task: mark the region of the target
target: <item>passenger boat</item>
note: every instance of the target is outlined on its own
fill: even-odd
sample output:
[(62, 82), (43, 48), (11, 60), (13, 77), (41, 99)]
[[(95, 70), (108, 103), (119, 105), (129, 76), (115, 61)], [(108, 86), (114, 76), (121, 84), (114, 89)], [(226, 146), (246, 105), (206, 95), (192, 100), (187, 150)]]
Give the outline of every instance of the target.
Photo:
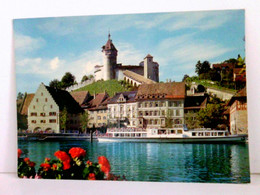
[(219, 142), (232, 143), (230, 142), (245, 143), (246, 141), (247, 135), (232, 135), (226, 130), (214, 130), (207, 128), (202, 128), (190, 130), (189, 131), (185, 125), (176, 125), (172, 128), (153, 128), (149, 129), (137, 128), (108, 128), (106, 135), (97, 137), (99, 142), (147, 142), (170, 143), (212, 143)]

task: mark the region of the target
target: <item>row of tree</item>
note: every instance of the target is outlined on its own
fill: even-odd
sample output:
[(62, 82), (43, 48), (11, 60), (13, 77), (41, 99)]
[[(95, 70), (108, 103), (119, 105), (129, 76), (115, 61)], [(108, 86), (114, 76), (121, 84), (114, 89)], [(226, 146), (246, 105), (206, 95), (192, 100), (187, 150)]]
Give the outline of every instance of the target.
[[(60, 116), (60, 128), (64, 130), (66, 130), (68, 127), (69, 121), (70, 123), (67, 109), (66, 107), (61, 111)], [(89, 120), (89, 115), (87, 111), (86, 111), (80, 114), (80, 124), (81, 132), (83, 133), (87, 131), (88, 124)]]
[[(65, 89), (75, 84), (77, 84), (76, 79), (76, 77), (72, 74), (70, 72), (66, 72), (60, 81), (57, 79), (52, 80), (49, 84), (49, 86), (57, 89)], [(81, 83), (87, 80), (92, 79), (95, 77), (92, 75), (84, 75), (81, 80)]]

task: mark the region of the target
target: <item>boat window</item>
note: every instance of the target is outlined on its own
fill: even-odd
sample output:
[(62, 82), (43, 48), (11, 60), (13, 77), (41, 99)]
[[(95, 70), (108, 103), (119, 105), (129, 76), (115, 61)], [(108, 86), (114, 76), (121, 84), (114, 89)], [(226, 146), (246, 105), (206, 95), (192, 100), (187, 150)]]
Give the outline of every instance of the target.
[(175, 130), (171, 130), (171, 132), (170, 130), (171, 134), (175, 134)]
[(182, 134), (182, 130), (177, 130), (177, 134)]
[(196, 136), (196, 133), (194, 132), (193, 131), (192, 136)]

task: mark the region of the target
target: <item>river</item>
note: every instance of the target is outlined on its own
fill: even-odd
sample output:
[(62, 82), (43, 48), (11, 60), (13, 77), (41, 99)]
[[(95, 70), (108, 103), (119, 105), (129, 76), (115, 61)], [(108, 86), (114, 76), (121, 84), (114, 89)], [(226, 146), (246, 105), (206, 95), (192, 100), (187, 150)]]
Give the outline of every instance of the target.
[(157, 143), (131, 143), (109, 142), (99, 142), (95, 141), (91, 143), (88, 141), (55, 141), (50, 142), (30, 141), (18, 141), (19, 148), (23, 150), (23, 157), (29, 157), (32, 161), (36, 162), (37, 169), (43, 161), (45, 157), (54, 158), (54, 152), (58, 150), (68, 151), (72, 147), (81, 147), (87, 151), (86, 159), (97, 162), (97, 156), (106, 156), (110, 162), (111, 166), (111, 173), (118, 175), (125, 176), (128, 181), (145, 181), (168, 182), (198, 182), (221, 183), (246, 183), (250, 182), (248, 144), (191, 144)]

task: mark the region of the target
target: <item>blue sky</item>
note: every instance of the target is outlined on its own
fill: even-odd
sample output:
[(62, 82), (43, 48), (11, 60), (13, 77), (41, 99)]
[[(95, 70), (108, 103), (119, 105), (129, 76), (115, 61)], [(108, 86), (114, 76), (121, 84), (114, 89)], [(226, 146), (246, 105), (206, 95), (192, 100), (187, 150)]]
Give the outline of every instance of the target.
[(208, 60), (211, 64), (220, 62), (230, 58), (237, 58), (237, 55), (245, 56), (245, 43), (243, 39), (245, 35), (244, 10), (227, 10), (225, 11), (182, 12), (168, 13), (140, 14), (90, 16), (49, 18), (19, 19), (14, 20), (14, 40), (17, 88), (17, 92), (23, 92), (34, 93), (41, 82), (47, 85), (53, 79), (61, 79), (65, 72), (70, 72), (75, 75), (78, 82), (80, 81), (83, 75), (93, 73), (94, 66), (98, 64), (103, 64), (101, 48), (107, 41), (108, 31), (110, 30), (112, 40), (118, 51), (118, 63), (125, 65), (138, 65), (148, 53), (155, 57), (153, 59), (159, 63), (160, 81), (170, 80), (181, 81), (184, 74), (195, 75), (195, 65), (198, 60)]

